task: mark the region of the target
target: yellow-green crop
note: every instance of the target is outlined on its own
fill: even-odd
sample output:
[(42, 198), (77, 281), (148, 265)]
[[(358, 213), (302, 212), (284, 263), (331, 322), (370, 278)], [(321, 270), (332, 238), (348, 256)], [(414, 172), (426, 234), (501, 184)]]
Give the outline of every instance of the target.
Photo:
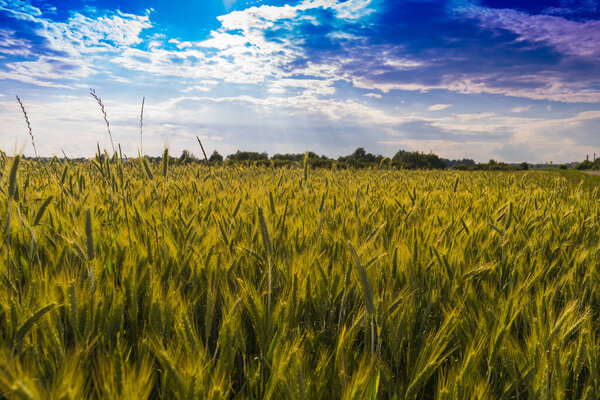
[(4, 224), (0, 252), (0, 398), (55, 399), (109, 398), (280, 399), (600, 399), (600, 192), (589, 182), (544, 172), (410, 172), (382, 169), (334, 171), (304, 168), (290, 169), (153, 164), (146, 159), (123, 160), (105, 155), (85, 163), (31, 161), (3, 156), (0, 160), (0, 220)]

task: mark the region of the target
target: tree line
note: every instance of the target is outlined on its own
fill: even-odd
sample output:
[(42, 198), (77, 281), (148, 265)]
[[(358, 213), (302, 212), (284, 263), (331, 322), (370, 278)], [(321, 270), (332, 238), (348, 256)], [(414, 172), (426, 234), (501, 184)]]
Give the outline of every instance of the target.
[(191, 163), (206, 163), (210, 165), (251, 165), (280, 168), (285, 167), (291, 167), (303, 165), (305, 158), (311, 168), (344, 169), (370, 168), (377, 167), (415, 170), (425, 169), (490, 170), (520, 170), (529, 168), (529, 164), (524, 162), (518, 165), (508, 164), (491, 160), (487, 163), (477, 163), (471, 159), (450, 160), (442, 158), (433, 153), (400, 150), (391, 158), (378, 154), (370, 153), (360, 146), (351, 154), (334, 159), (311, 151), (304, 153), (289, 153), (283, 154), (277, 153), (270, 157), (266, 152), (239, 151), (224, 157), (216, 150), (207, 159), (198, 159), (188, 150), (184, 150), (178, 160), (173, 158), (173, 162), (184, 164)]

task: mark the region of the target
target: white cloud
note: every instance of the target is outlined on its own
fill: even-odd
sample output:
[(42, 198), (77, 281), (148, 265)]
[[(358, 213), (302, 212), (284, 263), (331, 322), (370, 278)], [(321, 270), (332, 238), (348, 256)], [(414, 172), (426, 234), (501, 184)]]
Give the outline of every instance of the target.
[(494, 113), (465, 113), (461, 114), (455, 114), (455, 117), (461, 122), (466, 122), (475, 120), (488, 119), (496, 116), (496, 114)]
[(446, 109), (452, 106), (453, 105), (447, 104), (436, 104), (429, 107), (428, 106), (428, 111), (438, 111)]
[(320, 95), (331, 95), (335, 93), (335, 89), (333, 86), (333, 80), (303, 79), (298, 79), (280, 78), (269, 83), (269, 92), (274, 93), (286, 93), (290, 87), (291, 88), (302, 89), (305, 94)]
[(520, 36), (519, 40), (541, 41), (548, 42), (564, 53), (586, 56), (600, 56), (600, 21), (595, 20), (581, 21), (575, 21), (556, 16), (546, 15), (531, 15), (524, 12), (506, 8), (499, 9), (474, 6), (462, 8), (466, 15), (477, 18), (487, 27), (494, 27), (511, 30)]
[(206, 92), (210, 92), (211, 88), (204, 86), (195, 85), (193, 86), (189, 86), (184, 89), (181, 90), (182, 93), (187, 93), (195, 91)]
[(10, 55), (21, 56), (27, 57), (32, 55), (32, 46), (27, 40), (15, 37), (15, 33), (16, 32), (4, 29), (0, 29), (0, 54), (6, 55)]
[(42, 13), (40, 9), (32, 5), (27, 2), (18, 0), (0, 0), (0, 10), (5, 11), (14, 15), (31, 16), (40, 16)]
[(193, 43), (189, 41), (180, 41), (180, 40), (176, 38), (172, 38), (168, 40), (168, 43), (175, 44), (178, 49), (183, 49), (188, 48), (193, 46)]
[(443, 89), (462, 94), (479, 94), (483, 93), (504, 95), (537, 100), (547, 100), (572, 103), (577, 102), (593, 103), (600, 102), (600, 91), (592, 88), (584, 83), (565, 82), (558, 74), (546, 73), (541, 73), (528, 76), (522, 76), (518, 79), (513, 78), (515, 85), (521, 84), (525, 88), (492, 86), (485, 84), (487, 80), (501, 79), (501, 75), (493, 74), (488, 74), (464, 76), (445, 76), (440, 84), (405, 83), (397, 83), (391, 82), (379, 83), (361, 76), (350, 76), (351, 81), (355, 87), (372, 90), (377, 89), (385, 93), (395, 90), (402, 90), (418, 92), (427, 92), (438, 89)]
[[(35, 60), (9, 62), (4, 64), (5, 71), (0, 72), (0, 77), (47, 87), (70, 87), (64, 81), (82, 79), (99, 70), (95, 62), (108, 54), (112, 54), (142, 42), (140, 35), (142, 30), (151, 27), (147, 14), (143, 16), (119, 13), (92, 18), (75, 12), (66, 22), (57, 22), (48, 20), (42, 17), (38, 9), (27, 7), (21, 2), (5, 2), (0, 2), (0, 9), (6, 9), (7, 5), (14, 8), (8, 9), (14, 18), (36, 23), (37, 27), (34, 32), (43, 38), (47, 55), (36, 56)], [(24, 39), (15, 39), (11, 32), (2, 29), (0, 33), (0, 53), (33, 57), (32, 45)]]
[(521, 113), (529, 111), (531, 107), (531, 105), (526, 106), (516, 107), (511, 108), (511, 110), (510, 111), (514, 113)]
[(59, 87), (66, 88), (71, 87), (71, 85), (60, 83), (61, 81), (79, 79), (85, 77), (90, 73), (91, 69), (85, 62), (80, 62), (74, 63), (63, 57), (56, 57), (40, 56), (36, 61), (22, 61), (5, 64), (7, 71), (0, 71), (0, 79), (9, 79), (44, 87)]
[[(303, 56), (303, 50), (300, 46), (300, 42), (282, 37), (275, 41), (266, 38), (265, 33), (277, 23), (291, 31), (295, 25), (310, 21), (313, 17), (303, 14), (305, 10), (331, 6), (341, 18), (357, 18), (361, 14), (356, 10), (370, 2), (362, 0), (353, 0), (339, 4), (334, 0), (320, 0), (318, 1), (306, 1), (294, 7), (287, 5), (279, 7), (271, 6), (251, 7), (241, 11), (234, 11), (217, 18), (222, 25), (219, 29), (212, 31), (208, 39), (198, 42), (182, 42), (176, 39), (169, 40), (177, 49), (171, 50), (156, 47), (146, 50), (131, 47), (125, 48), (111, 60), (130, 71), (138, 71), (156, 75), (201, 80), (209, 79), (231, 84), (256, 84), (267, 82), (270, 93), (287, 93), (290, 88), (304, 89), (320, 95), (331, 95), (336, 93), (332, 86), (333, 79), (343, 79), (339, 70), (339, 65), (307, 63), (290, 71), (287, 67)], [(297, 78), (302, 75), (309, 78)]]
[(148, 15), (135, 15), (118, 12), (114, 14), (91, 18), (75, 12), (66, 22), (51, 21), (42, 17), (38, 14), (29, 14), (12, 12), (17, 19), (27, 20), (38, 24), (35, 33), (45, 39), (48, 49), (67, 53), (72, 56), (79, 56), (83, 54), (93, 54), (104, 51), (115, 51), (119, 49), (141, 43), (140, 33), (144, 29), (151, 27)]

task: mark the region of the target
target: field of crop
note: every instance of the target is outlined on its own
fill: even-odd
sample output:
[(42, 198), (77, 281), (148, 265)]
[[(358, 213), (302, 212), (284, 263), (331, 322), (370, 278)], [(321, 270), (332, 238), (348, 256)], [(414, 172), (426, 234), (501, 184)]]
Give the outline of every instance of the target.
[(52, 164), (5, 157), (0, 158), (0, 218), (3, 227), (0, 254), (0, 398), (43, 399), (123, 398), (274, 399), (501, 399), (600, 399), (600, 213), (600, 191), (586, 179), (543, 172), (413, 172), (379, 169), (351, 171), (158, 165), (134, 159), (126, 163), (106, 158), (79, 164), (55, 159)]

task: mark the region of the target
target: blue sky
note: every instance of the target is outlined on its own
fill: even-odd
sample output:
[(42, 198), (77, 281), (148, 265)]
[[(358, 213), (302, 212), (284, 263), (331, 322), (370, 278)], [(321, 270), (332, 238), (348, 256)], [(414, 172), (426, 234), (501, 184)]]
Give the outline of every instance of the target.
[(166, 145), (176, 155), (186, 148), (199, 155), (195, 135), (200, 136), (208, 149), (228, 154), (238, 149), (275, 152), (301, 152), (311, 150), (331, 156), (348, 154), (358, 147), (390, 156), (400, 149), (434, 152), (448, 158), (498, 159), (511, 162), (574, 161), (600, 151), (600, 6), (598, 0), (517, 1), (513, 0), (335, 0), (263, 1), (259, 0), (153, 1), (52, 1), (0, 0), (0, 149), (33, 153), (15, 95), (19, 93), (28, 111), (40, 154), (93, 155), (97, 144), (108, 149), (110, 144), (98, 107), (87, 92), (92, 86), (104, 101), (114, 137), (127, 154), (136, 155), (139, 147), (139, 115), (142, 96), (146, 97), (144, 120), (144, 153), (159, 154)]

